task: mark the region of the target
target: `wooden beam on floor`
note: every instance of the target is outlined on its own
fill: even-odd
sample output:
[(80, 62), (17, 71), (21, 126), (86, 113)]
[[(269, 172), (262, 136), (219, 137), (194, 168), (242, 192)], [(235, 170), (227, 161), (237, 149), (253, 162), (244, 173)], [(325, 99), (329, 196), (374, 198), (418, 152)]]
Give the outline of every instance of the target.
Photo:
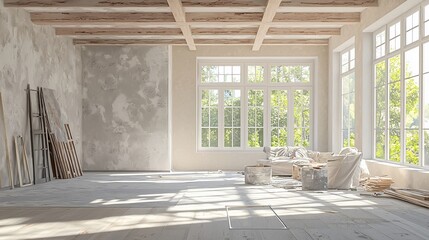
[(341, 29), (339, 28), (277, 28), (271, 27), (268, 31), (267, 35), (340, 35), (341, 33)]
[(192, 32), (190, 26), (186, 24), (186, 17), (182, 4), (181, 0), (167, 0), (168, 2), (169, 7), (170, 7), (173, 14), (174, 18), (177, 23), (181, 23), (180, 28), (190, 50), (196, 50), (196, 48), (193, 37), (192, 36)]
[(257, 52), (260, 48), (263, 42), (269, 28), (269, 26), (264, 24), (272, 22), (276, 14), (276, 12), (282, 1), (283, 0), (268, 0), (267, 6), (264, 13), (262, 20), (262, 24), (260, 25), (256, 36), (254, 42), (252, 50)]

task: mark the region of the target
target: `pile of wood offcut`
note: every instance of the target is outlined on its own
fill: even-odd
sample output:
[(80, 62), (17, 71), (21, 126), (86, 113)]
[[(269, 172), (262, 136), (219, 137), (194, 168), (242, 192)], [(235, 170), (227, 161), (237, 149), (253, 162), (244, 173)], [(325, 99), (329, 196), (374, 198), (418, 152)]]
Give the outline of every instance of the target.
[(397, 189), (393, 188), (391, 189), (385, 190), (384, 193), (389, 195), (397, 199), (409, 202), (410, 203), (428, 208), (429, 208), (429, 191), (420, 190), (414, 189)]
[(392, 179), (393, 178), (385, 177), (371, 177), (367, 179), (363, 182), (363, 186), (364, 185), (366, 191), (371, 192), (382, 192), (387, 189), (389, 189), (394, 182)]

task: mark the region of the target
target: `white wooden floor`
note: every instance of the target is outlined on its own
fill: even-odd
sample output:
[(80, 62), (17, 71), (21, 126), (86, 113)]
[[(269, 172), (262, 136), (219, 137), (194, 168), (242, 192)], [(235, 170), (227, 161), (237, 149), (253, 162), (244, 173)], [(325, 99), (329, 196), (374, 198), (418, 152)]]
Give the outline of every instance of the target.
[[(372, 239), (376, 240), (395, 239), (429, 240), (429, 210), (392, 199), (382, 198), (362, 197), (356, 192), (331, 191), (327, 192), (305, 192), (265, 186), (246, 186), (241, 174), (193, 173), (168, 174), (164, 173), (116, 173), (87, 173), (82, 178), (70, 180), (61, 180), (22, 189), (0, 191), (0, 240), (13, 239), (67, 240), (76, 239), (129, 240), (146, 239), (169, 240), (190, 240), (205, 239), (220, 240), (245, 239), (249, 240), (300, 239), (324, 240), (329, 239), (345, 240), (350, 239)], [(229, 230), (225, 206), (244, 206), (246, 205), (271, 205), (289, 229), (285, 230)], [(278, 225), (275, 218), (267, 210), (235, 211), (232, 220), (232, 224), (244, 225), (257, 228)]]

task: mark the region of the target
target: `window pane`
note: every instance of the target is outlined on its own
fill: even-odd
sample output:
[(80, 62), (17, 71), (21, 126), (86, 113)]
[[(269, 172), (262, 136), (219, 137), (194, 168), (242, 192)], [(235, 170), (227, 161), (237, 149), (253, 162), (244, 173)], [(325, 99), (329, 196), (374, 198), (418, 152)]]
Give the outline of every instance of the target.
[(385, 44), (385, 31), (384, 31), (380, 32), (380, 33), (376, 35), (376, 46), (379, 46), (383, 44), (384, 42)]
[(218, 129), (216, 128), (210, 128), (210, 147), (218, 147)]
[(216, 83), (221, 82), (219, 83), (228, 82), (240, 82), (241, 78), (241, 67), (239, 66), (214, 66), (209, 65), (205, 66), (202, 66), (201, 71), (201, 82), (204, 83)]
[(282, 66), (280, 65), (278, 66), (272, 66), (271, 69), (271, 82), (278, 83), (284, 83), (291, 82), (290, 75), (290, 67), (286, 66)]
[(401, 79), (401, 70), (400, 55), (397, 55), (389, 59), (388, 64), (389, 62), (389, 82), (393, 82), (398, 81)]
[(389, 160), (397, 162), (400, 162), (400, 151), (401, 147), (400, 140), (400, 130), (398, 129), (391, 129), (389, 132)]
[(378, 159), (385, 159), (385, 130), (383, 129), (378, 129), (380, 130), (376, 130), (376, 142), (375, 157)]
[(384, 86), (375, 89), (375, 127), (378, 129), (384, 129), (386, 126), (386, 90)]
[(400, 82), (397, 82), (389, 84), (389, 128), (400, 128), (400, 121), (401, 117), (400, 115), (401, 111), (400, 106), (401, 108), (401, 99), (400, 86)]
[(400, 47), (400, 34), (401, 22), (399, 22), (389, 27), (389, 39), (390, 37), (389, 44), (389, 51), (392, 52), (398, 50)]
[(375, 67), (376, 68), (375, 71), (376, 72), (375, 77), (376, 78), (375, 81), (376, 86), (378, 86), (382, 85), (386, 83), (386, 65), (385, 61), (383, 61), (378, 63), (377, 63)]
[(264, 82), (264, 67), (262, 66), (248, 66), (248, 81), (251, 83), (260, 83)]
[(424, 132), (424, 164), (425, 166), (429, 166), (429, 130), (422, 131)]
[(202, 90), (201, 95), (201, 127), (202, 125), (201, 132), (201, 147), (217, 147), (218, 143), (217, 129), (218, 123), (218, 90)]
[(264, 114), (264, 94), (263, 90), (248, 90), (248, 99), (247, 103), (248, 105), (248, 111), (247, 115), (248, 121), (248, 141), (247, 145), (250, 147), (263, 147), (263, 136)]
[(425, 43), (423, 46), (423, 72), (425, 73), (429, 73), (429, 43)]
[(423, 92), (423, 128), (429, 129), (429, 73), (428, 73), (424, 75), (423, 84), (424, 87)]
[(287, 129), (288, 107), (288, 98), (286, 90), (272, 90), (270, 98), (271, 108), (271, 146), (286, 146), (287, 142)]
[(419, 38), (419, 24), (420, 12), (418, 11), (411, 15), (406, 18), (406, 44), (409, 44), (418, 40)]
[(415, 78), (407, 79), (405, 82), (405, 94), (406, 98), (405, 107), (406, 114), (405, 119), (406, 117), (405, 126), (407, 128), (413, 128), (418, 129), (420, 124), (419, 119), (419, 78), (417, 77)]
[[(236, 144), (240, 142), (241, 136), (234, 135), (239, 131), (235, 130), (241, 127), (241, 90), (224, 90), (224, 126), (229, 128), (225, 128), (224, 133), (224, 147), (237, 147)], [(241, 145), (239, 143), (238, 147)]]
[(406, 163), (417, 165), (419, 164), (419, 131), (417, 130), (407, 130), (406, 133)]
[(294, 142), (295, 146), (309, 147), (310, 143), (309, 134), (307, 135), (306, 127), (307, 128), (311, 127), (310, 126), (310, 91), (306, 90), (296, 90), (294, 93)]
[(417, 47), (405, 52), (405, 78), (408, 78), (413, 77), (419, 75), (419, 47)]

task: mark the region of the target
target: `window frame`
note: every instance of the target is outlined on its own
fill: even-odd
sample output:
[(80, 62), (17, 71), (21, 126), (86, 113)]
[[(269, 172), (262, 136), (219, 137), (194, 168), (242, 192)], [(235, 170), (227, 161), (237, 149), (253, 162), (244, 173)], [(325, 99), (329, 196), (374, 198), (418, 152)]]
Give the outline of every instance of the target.
[[(396, 164), (414, 167), (429, 168), (429, 164), (425, 164), (424, 153), (424, 130), (423, 125), (424, 111), (423, 106), (424, 94), (423, 48), (424, 44), (429, 43), (429, 35), (425, 36), (425, 20), (424, 22), (425, 7), (429, 5), (429, 1), (425, 1), (419, 4), (373, 33), (373, 38), (372, 85), (371, 89), (373, 102), (372, 107), (372, 133), (371, 137), (372, 143), (372, 158), (376, 160)], [(406, 100), (405, 96), (406, 92), (405, 83), (406, 79), (411, 79), (405, 77), (405, 53), (419, 46), (419, 71), (418, 75), (419, 89), (419, 126), (418, 130), (419, 134), (419, 160), (418, 164), (407, 163), (406, 156), (406, 131), (409, 130), (406, 126), (405, 120), (406, 116)], [(400, 115), (401, 113), (400, 122), (400, 162), (389, 160), (389, 129), (391, 129), (389, 125), (389, 81), (388, 75), (390, 68), (388, 63), (389, 59), (400, 54), (400, 66), (401, 70), (400, 77)], [(376, 76), (375, 67), (381, 62), (385, 62), (385, 68), (386, 74), (384, 79), (385, 103), (384, 111), (386, 116), (384, 130), (384, 147), (385, 145), (384, 159), (376, 158), (376, 132), (377, 128), (376, 123), (376, 105), (375, 101), (376, 95)], [(406, 44), (406, 19), (417, 11), (419, 11), (419, 38), (414, 42)], [(400, 40), (401, 42), (399, 49), (390, 52), (390, 27), (399, 22), (401, 22)], [(375, 36), (384, 30), (386, 30), (385, 34), (386, 42), (386, 53), (383, 57), (376, 58)]]
[[(340, 68), (339, 83), (340, 95), (341, 105), (340, 103), (341, 108), (340, 112), (341, 120), (340, 136), (341, 142), (341, 147), (340, 149), (344, 147), (343, 131), (346, 130), (343, 124), (344, 124), (343, 99), (344, 101), (343, 84), (343, 79), (348, 76), (352, 74), (354, 74), (355, 75), (354, 84), (354, 92), (353, 90), (355, 104), (356, 104), (356, 70), (355, 72), (356, 66), (356, 49), (354, 43), (339, 53), (340, 55)], [(345, 63), (342, 60), (342, 55), (347, 53), (348, 55), (348, 60), (347, 62), (348, 66), (348, 70), (344, 72), (343, 73), (342, 68)], [(354, 64), (353, 68), (350, 68), (350, 63), (351, 61), (350, 54), (353, 49), (354, 53)], [(350, 135), (349, 136), (348, 146), (352, 146), (350, 144)], [(355, 138), (356, 136), (356, 124), (354, 129), (355, 133)], [(355, 114), (355, 124), (356, 122), (356, 112)], [(350, 129), (352, 128), (348, 128), (349, 134), (350, 134)], [(351, 94), (351, 91), (346, 94)]]
[[(196, 125), (197, 152), (248, 152), (261, 151), (263, 147), (271, 145), (270, 128), (270, 113), (271, 109), (270, 102), (270, 95), (272, 89), (288, 90), (288, 130), (288, 145), (294, 141), (289, 136), (294, 133), (293, 120), (293, 106), (290, 101), (293, 96), (294, 89), (298, 90), (302, 89), (310, 91), (310, 142), (308, 148), (310, 149), (314, 147), (315, 132), (314, 131), (315, 120), (314, 111), (314, 97), (316, 96), (314, 87), (316, 79), (315, 72), (317, 61), (317, 57), (294, 57), (278, 58), (274, 57), (244, 58), (227, 57), (223, 58), (217, 57), (197, 57), (196, 86), (197, 99), (196, 108)], [(241, 89), (241, 147), (225, 147), (223, 135), (224, 133), (223, 94), (225, 89)], [(202, 123), (201, 112), (201, 98), (202, 90), (207, 90), (210, 89), (219, 89), (218, 134), (218, 147), (202, 147), (201, 134)], [(248, 108), (247, 104), (248, 98), (248, 91), (253, 89), (260, 89), (264, 91), (264, 120), (263, 129), (264, 138), (262, 147), (248, 147)], [(237, 64), (241, 66), (241, 80), (237, 83), (205, 83), (201, 82), (201, 68), (205, 65), (217, 65)], [(275, 65), (300, 66), (309, 66), (310, 70), (310, 82), (271, 83), (271, 66)], [(264, 66), (264, 81), (260, 83), (252, 83), (248, 82), (248, 66), (254, 66), (259, 65)]]

